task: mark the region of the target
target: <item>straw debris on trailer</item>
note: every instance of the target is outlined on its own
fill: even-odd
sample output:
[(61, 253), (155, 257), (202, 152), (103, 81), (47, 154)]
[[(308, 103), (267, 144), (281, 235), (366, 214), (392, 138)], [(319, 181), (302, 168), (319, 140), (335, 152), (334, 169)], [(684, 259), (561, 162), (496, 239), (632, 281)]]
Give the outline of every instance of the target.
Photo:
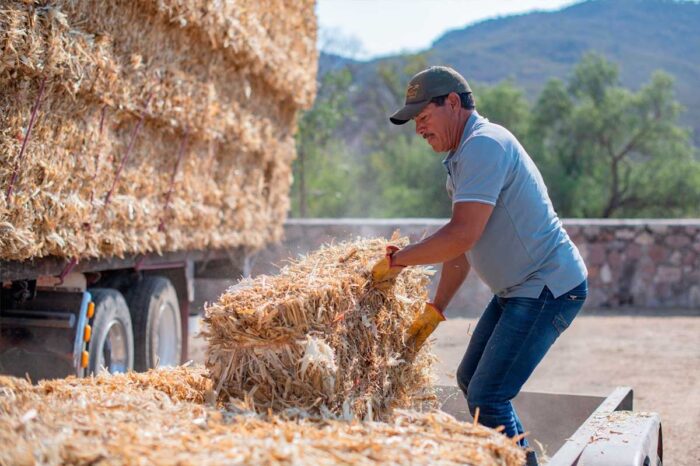
[(523, 463), (523, 451), (504, 435), (483, 426), (460, 422), (445, 413), (433, 412), (397, 411), (388, 422), (352, 422), (332, 420), (316, 421), (256, 413), (239, 401), (219, 409), (205, 403), (213, 386), (201, 367), (179, 367), (172, 369), (160, 369), (141, 374), (134, 373), (44, 381), (34, 386), (22, 379), (0, 376), (0, 443), (5, 446), (0, 451), (0, 464), (24, 465), (35, 464), (186, 464), (209, 465), (219, 464), (320, 465), (351, 464), (356, 465), (396, 465), (403, 464), (515, 466)]

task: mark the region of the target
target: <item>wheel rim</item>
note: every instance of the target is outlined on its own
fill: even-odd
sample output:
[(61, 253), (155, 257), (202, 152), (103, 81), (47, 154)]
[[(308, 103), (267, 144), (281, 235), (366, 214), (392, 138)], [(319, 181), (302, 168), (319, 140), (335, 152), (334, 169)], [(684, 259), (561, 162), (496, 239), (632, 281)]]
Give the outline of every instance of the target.
[(176, 310), (173, 306), (168, 303), (164, 303), (159, 307), (157, 326), (155, 333), (155, 354), (157, 358), (154, 362), (159, 366), (173, 366), (178, 364), (180, 355), (179, 342), (179, 331)]
[(128, 351), (126, 332), (125, 328), (118, 320), (110, 322), (101, 353), (101, 365), (107, 368), (110, 373), (121, 373), (128, 371), (128, 360), (129, 356)]

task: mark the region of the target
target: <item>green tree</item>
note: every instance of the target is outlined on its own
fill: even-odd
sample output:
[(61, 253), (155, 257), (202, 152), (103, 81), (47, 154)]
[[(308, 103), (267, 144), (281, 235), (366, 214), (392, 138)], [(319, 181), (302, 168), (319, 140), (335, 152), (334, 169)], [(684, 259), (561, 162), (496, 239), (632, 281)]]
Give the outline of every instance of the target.
[(672, 78), (663, 72), (656, 72), (648, 84), (635, 93), (620, 86), (617, 67), (598, 55), (589, 54), (577, 65), (567, 87), (561, 81), (553, 80), (546, 85), (534, 108), (528, 145), (540, 165), (558, 211), (564, 216), (587, 217), (697, 215), (700, 189), (697, 183), (700, 175), (700, 164), (695, 158), (689, 132), (678, 125), (681, 108), (674, 96)]
[[(327, 141), (323, 146), (314, 148), (307, 153), (307, 161), (305, 178), (307, 187), (305, 216), (312, 217), (345, 217), (354, 215), (357, 205), (354, 201), (356, 194), (356, 181), (359, 176), (359, 169), (353, 162), (353, 158), (344, 142), (337, 139)], [(297, 213), (299, 197), (294, 196), (292, 213)]]
[(441, 156), (433, 152), (426, 142), (411, 134), (398, 134), (384, 145), (381, 150), (377, 150), (370, 155), (371, 165), (378, 189), (374, 202), (370, 204), (370, 215), (378, 217), (445, 217), (450, 215), (451, 207), (445, 188), (446, 172), (441, 162)]
[(505, 127), (517, 137), (522, 139), (527, 134), (530, 115), (530, 105), (521, 89), (517, 87), (513, 81), (507, 80), (499, 83), (493, 86), (475, 86), (474, 89), (475, 100), (479, 114), (486, 117), (491, 121)]
[(342, 143), (335, 138), (336, 129), (344, 119), (350, 118), (352, 113), (348, 102), (347, 91), (352, 81), (351, 73), (346, 68), (340, 70), (326, 73), (319, 85), (319, 91), (313, 108), (301, 115), (296, 136), (297, 158), (293, 165), (294, 180), (291, 193), (292, 199), (292, 216), (339, 216), (344, 214), (341, 208), (344, 203), (333, 200), (341, 198), (350, 191), (355, 173), (348, 164), (349, 159)]

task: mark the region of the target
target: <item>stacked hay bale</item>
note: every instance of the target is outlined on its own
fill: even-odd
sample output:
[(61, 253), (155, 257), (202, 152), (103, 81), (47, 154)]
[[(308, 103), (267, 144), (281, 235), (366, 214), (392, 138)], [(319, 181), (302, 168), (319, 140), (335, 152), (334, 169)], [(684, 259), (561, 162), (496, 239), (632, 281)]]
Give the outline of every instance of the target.
[[(405, 332), (427, 299), (428, 270), (420, 267), (407, 268), (398, 278), (392, 290), (385, 294), (371, 287), (369, 271), (373, 263), (384, 254), (386, 242), (382, 240), (359, 240), (354, 242), (327, 246), (286, 266), (275, 276), (261, 276), (245, 281), (225, 294), (206, 311), (207, 365), (221, 400), (230, 398), (247, 400), (259, 412), (302, 412), (329, 417), (372, 420), (383, 419), (395, 408), (405, 408), (432, 395), (431, 355), (426, 350), (415, 355), (406, 353)], [(395, 243), (407, 244), (403, 238)]]
[(482, 426), (462, 423), (443, 413), (398, 412), (388, 423), (295, 420), (256, 414), (240, 404), (237, 410), (220, 411), (204, 402), (212, 388), (202, 369), (181, 367), (170, 370), (156, 370), (143, 374), (100, 375), (93, 378), (44, 381), (34, 387), (25, 380), (0, 376), (0, 464), (24, 465), (37, 464), (55, 465), (66, 464), (188, 464), (207, 465), (230, 464), (259, 465), (401, 465), (443, 465), (516, 466), (524, 463), (523, 451), (504, 435)]
[(164, 251), (242, 246), (254, 249), (280, 238), (288, 204), (291, 162), (295, 155), (293, 136), (297, 110), (310, 107), (315, 94), (316, 56), (315, 45), (316, 25), (313, 0), (256, 2), (248, 0), (209, 2), (198, 0), (81, 1), (55, 0), (38, 2), (11, 0), (0, 5), (0, 260), (19, 260), (50, 255), (73, 258), (98, 257)]

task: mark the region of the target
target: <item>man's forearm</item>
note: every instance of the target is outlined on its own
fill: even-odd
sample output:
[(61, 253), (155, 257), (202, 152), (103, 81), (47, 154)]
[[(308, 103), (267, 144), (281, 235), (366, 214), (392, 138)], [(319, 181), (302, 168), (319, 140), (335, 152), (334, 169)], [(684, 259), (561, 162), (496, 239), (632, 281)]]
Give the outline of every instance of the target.
[(443, 263), (438, 287), (433, 302), (440, 310), (444, 312), (453, 297), (466, 278), (470, 269), (470, 264), (463, 253), (457, 257), (447, 262)]
[(432, 235), (417, 243), (408, 246), (398, 251), (394, 256), (395, 263), (403, 266), (435, 264), (448, 262), (460, 255), (462, 255), (473, 246), (472, 242), (464, 234), (464, 229), (458, 227), (449, 222)]
[(453, 214), (449, 222), (432, 235), (422, 241), (399, 250), (393, 256), (394, 264), (403, 266), (445, 263), (468, 251), (476, 244), (483, 232), (493, 209), (493, 205), (477, 202), (458, 202), (453, 207)]

